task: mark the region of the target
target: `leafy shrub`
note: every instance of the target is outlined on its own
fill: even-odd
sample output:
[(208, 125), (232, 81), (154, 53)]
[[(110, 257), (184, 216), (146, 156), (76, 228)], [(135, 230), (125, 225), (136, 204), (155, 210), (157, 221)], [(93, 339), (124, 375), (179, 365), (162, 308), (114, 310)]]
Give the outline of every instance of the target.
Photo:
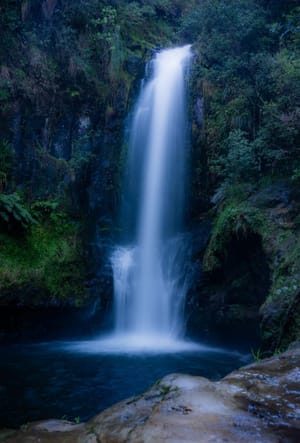
[(19, 194), (14, 193), (9, 195), (5, 194), (0, 194), (0, 220), (7, 226), (13, 225), (24, 229), (28, 228), (31, 225), (37, 223), (29, 211), (24, 204)]
[(254, 177), (257, 170), (255, 155), (252, 145), (246, 137), (244, 132), (240, 130), (233, 130), (229, 135), (228, 140), (227, 138), (228, 152), (227, 157), (225, 163), (225, 171), (228, 181), (233, 182), (248, 181), (246, 180)]
[(56, 210), (58, 206), (58, 202), (55, 200), (47, 200), (43, 201), (39, 200), (39, 201), (34, 202), (31, 207), (32, 213), (33, 213), (35, 218), (40, 219), (44, 219), (48, 218), (51, 213), (55, 210)]

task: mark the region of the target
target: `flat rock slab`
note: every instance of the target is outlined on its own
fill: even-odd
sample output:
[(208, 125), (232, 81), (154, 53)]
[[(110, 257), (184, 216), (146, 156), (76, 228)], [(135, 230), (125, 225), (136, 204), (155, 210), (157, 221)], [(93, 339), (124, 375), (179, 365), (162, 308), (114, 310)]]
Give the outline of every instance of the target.
[(123, 401), (102, 412), (87, 423), (76, 425), (65, 421), (53, 420), (30, 424), (12, 435), (0, 440), (7, 443), (55, 443), (158, 443), (162, 442), (177, 443), (236, 443), (300, 443), (300, 349), (296, 349), (277, 356), (248, 366), (232, 373), (219, 382), (212, 382), (204, 378), (185, 375), (175, 374), (165, 377), (149, 390), (140, 396)]

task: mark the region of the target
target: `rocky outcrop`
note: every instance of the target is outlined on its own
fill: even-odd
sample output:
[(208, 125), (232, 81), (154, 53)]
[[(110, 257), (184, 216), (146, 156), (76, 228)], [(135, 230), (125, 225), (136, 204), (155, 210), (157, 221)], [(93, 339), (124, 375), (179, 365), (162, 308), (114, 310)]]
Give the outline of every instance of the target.
[[(88, 2), (77, 22), (77, 6), (72, 2), (22, 0), (13, 5), (0, 6), (2, 23), (7, 39), (0, 46), (0, 191), (9, 194), (20, 193), (25, 207), (34, 212), (34, 204), (43, 209), (37, 213), (38, 223), (45, 232), (56, 216), (63, 213), (65, 223), (59, 222), (59, 229), (63, 230), (67, 223), (74, 227), (72, 238), (73, 250), (78, 272), (74, 273), (71, 268), (74, 261), (69, 260), (64, 269), (69, 275), (64, 275), (62, 268), (54, 270), (47, 266), (47, 272), (40, 271), (41, 279), (51, 275), (61, 276), (61, 284), (50, 287), (40, 284), (34, 265), (26, 258), (24, 262), (29, 271), (27, 280), (24, 268), (20, 273), (24, 281), (10, 279), (8, 284), (3, 273), (0, 277), (0, 305), (11, 311), (16, 306), (12, 318), (21, 317), (24, 335), (33, 330), (35, 337), (39, 335), (35, 320), (35, 302), (44, 309), (60, 298), (59, 304), (74, 306), (78, 302), (84, 310), (97, 311), (96, 315), (109, 308), (112, 293), (111, 276), (107, 268), (110, 241), (115, 233), (113, 221), (119, 207), (120, 183), (120, 168), (125, 118), (129, 108), (129, 100), (134, 94), (132, 85), (138, 82), (144, 67), (144, 52), (140, 51), (135, 63), (139, 69), (127, 74), (124, 61), (127, 56), (127, 41), (122, 43), (122, 54), (117, 72), (113, 72), (110, 62), (112, 48), (100, 38), (95, 48), (101, 53), (101, 41), (107, 50), (107, 58), (96, 56), (92, 47), (92, 35), (99, 36), (103, 30), (100, 21), (109, 19), (105, 16), (114, 8), (105, 9), (106, 2), (97, 2), (97, 10), (93, 9), (93, 2)], [(32, 252), (29, 230), (20, 235), (4, 223), (0, 214), (1, 256), (1, 270), (5, 268), (5, 260), (10, 273), (18, 269), (18, 254), (11, 251), (20, 236), (30, 257)], [(0, 338), (11, 340), (10, 330), (1, 323)], [(121, 26), (113, 20), (106, 25), (113, 36)], [(60, 246), (72, 235), (65, 231), (61, 236)], [(53, 261), (55, 265), (63, 254), (62, 248), (57, 247), (58, 254)], [(76, 283), (69, 285), (70, 278), (75, 273), (78, 277)], [(64, 289), (64, 297), (58, 297), (57, 286)], [(12, 20), (21, 32), (14, 32), (10, 25)], [(19, 337), (21, 328), (16, 327), (17, 331), (12, 331), (14, 337)], [(73, 45), (64, 41), (63, 35), (72, 39)], [(26, 294), (26, 300), (19, 300), (19, 293)], [(85, 60), (79, 69), (78, 56)], [(81, 288), (79, 296), (74, 296), (77, 286)], [(29, 320), (27, 306), (33, 315)], [(26, 304), (26, 312), (18, 307)], [(99, 58), (104, 62), (99, 68)]]
[(299, 338), (300, 328), (299, 276), (300, 272), (299, 222), (298, 222), (300, 203), (299, 192), (292, 181), (275, 181), (271, 184), (261, 186), (228, 199), (220, 188), (214, 199), (215, 208), (209, 214), (212, 218), (212, 232), (202, 260), (202, 274), (196, 283), (192, 296), (192, 314), (188, 324), (194, 330), (201, 330), (202, 335), (214, 340), (232, 342), (240, 344), (248, 342), (253, 346), (260, 342), (265, 351), (285, 351), (290, 343)]
[(126, 400), (108, 409), (85, 424), (77, 424), (56, 420), (49, 420), (24, 426), (21, 431), (11, 434), (6, 429), (0, 436), (0, 440), (9, 443), (49, 442), (62, 443), (120, 443), (157, 442), (204, 443), (208, 442), (253, 443), (297, 443), (300, 438), (300, 394), (299, 390), (300, 374), (300, 348), (298, 348), (258, 363), (253, 364), (232, 373), (219, 382), (212, 382), (204, 378), (185, 375), (170, 375), (157, 382), (155, 386), (140, 396)]
[[(260, 237), (249, 232), (245, 237), (233, 234), (223, 251), (222, 264), (219, 268), (210, 273), (204, 271), (197, 281), (193, 294), (191, 314), (188, 321), (188, 326), (192, 331), (196, 331), (211, 340), (226, 340), (231, 343), (240, 344), (247, 342), (253, 343), (259, 339), (259, 309), (265, 300), (270, 288), (270, 273), (266, 255), (263, 249)], [(241, 334), (236, 334), (238, 329)]]

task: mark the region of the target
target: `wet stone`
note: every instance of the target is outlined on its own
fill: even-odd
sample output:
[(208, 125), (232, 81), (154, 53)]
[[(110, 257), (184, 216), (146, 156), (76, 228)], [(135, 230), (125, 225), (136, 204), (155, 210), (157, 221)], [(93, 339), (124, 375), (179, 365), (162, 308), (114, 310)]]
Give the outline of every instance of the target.
[(78, 425), (60, 420), (50, 420), (29, 425), (14, 434), (7, 431), (0, 433), (1, 441), (8, 443), (55, 443), (94, 443), (98, 442), (105, 443), (206, 443), (210, 442), (219, 443), (295, 443), (300, 441), (300, 389), (299, 382), (300, 348), (288, 351), (284, 354), (248, 366), (232, 373), (219, 382), (212, 382), (205, 378), (176, 374), (167, 376), (141, 396), (121, 402), (104, 411), (85, 424)]

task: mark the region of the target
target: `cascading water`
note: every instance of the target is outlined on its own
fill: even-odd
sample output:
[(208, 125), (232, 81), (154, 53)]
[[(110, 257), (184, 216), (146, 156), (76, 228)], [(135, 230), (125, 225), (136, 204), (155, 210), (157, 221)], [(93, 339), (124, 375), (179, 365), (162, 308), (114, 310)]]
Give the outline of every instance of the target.
[(164, 50), (157, 54), (151, 64), (152, 76), (143, 87), (134, 112), (130, 133), (128, 160), (128, 177), (125, 194), (126, 208), (123, 212), (124, 237), (129, 246), (116, 247), (111, 259), (113, 271), (115, 300), (115, 335), (121, 337), (130, 337), (142, 344), (154, 343), (179, 339), (183, 329), (182, 309), (187, 287), (187, 276), (185, 271), (186, 243), (181, 233), (184, 198), (187, 116), (185, 96), (185, 76), (191, 57), (190, 44), (179, 48)]

